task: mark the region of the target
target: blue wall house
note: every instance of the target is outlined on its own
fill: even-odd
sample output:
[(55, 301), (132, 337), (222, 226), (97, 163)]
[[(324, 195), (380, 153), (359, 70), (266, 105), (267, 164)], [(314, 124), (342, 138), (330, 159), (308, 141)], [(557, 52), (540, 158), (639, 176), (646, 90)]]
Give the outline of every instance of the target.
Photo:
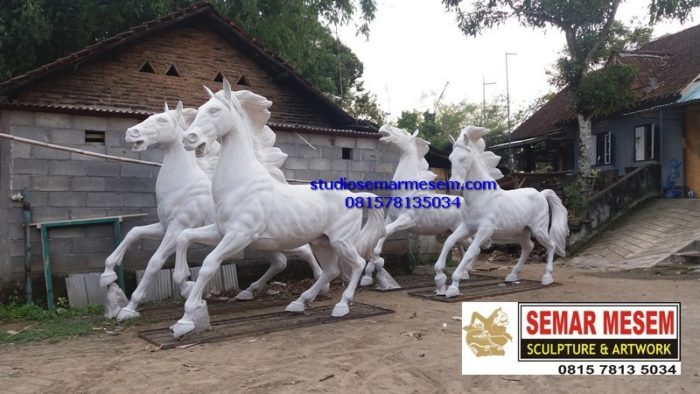
[[(664, 36), (632, 52), (615, 54), (609, 62), (635, 65), (637, 73), (633, 86), (638, 98), (635, 104), (606, 117), (592, 119), (593, 139), (590, 152), (591, 164), (600, 170), (614, 170), (619, 177), (638, 167), (651, 163), (662, 165), (661, 185), (665, 186), (670, 178), (674, 182), (676, 194), (686, 195), (689, 191), (700, 192), (700, 70), (700, 24), (675, 34)], [(516, 170), (527, 172), (577, 170), (578, 130), (575, 114), (572, 110), (569, 90), (565, 89), (559, 92), (514, 131), (510, 145), (517, 162)], [(494, 151), (507, 151), (508, 143), (491, 146)]]

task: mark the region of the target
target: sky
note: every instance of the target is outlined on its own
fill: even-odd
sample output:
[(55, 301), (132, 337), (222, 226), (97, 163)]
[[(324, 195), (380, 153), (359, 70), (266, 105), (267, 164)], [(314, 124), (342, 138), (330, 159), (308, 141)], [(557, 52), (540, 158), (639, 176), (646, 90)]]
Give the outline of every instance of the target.
[[(565, 44), (563, 33), (554, 29), (529, 29), (511, 21), (504, 25), (488, 30), (478, 37), (467, 37), (457, 27), (454, 15), (446, 11), (440, 0), (377, 0), (376, 19), (371, 23), (369, 40), (355, 34), (356, 29), (353, 23), (338, 29), (338, 36), (364, 63), (364, 86), (377, 95), (379, 106), (394, 119), (398, 118), (402, 110), (432, 109), (443, 88), (442, 105), (464, 101), (482, 103), (482, 78), (495, 84), (486, 86), (486, 101), (493, 100), (497, 95), (506, 95), (506, 75), (505, 52), (517, 53), (508, 57), (508, 77), (512, 112), (525, 107), (541, 96), (555, 89), (548, 84), (547, 70), (551, 70)], [(618, 11), (618, 20), (629, 22), (635, 17), (644, 22), (645, 8), (640, 7), (640, 0), (627, 0)], [(655, 25), (653, 37), (675, 32), (700, 23), (700, 10), (695, 10), (692, 19), (682, 25), (678, 22), (663, 23)], [(462, 5), (466, 11), (469, 5)]]

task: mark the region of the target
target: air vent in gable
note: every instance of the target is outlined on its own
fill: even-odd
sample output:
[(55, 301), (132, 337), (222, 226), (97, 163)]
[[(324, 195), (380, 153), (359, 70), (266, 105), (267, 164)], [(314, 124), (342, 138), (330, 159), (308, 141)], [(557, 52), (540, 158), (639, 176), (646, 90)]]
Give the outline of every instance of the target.
[(166, 75), (170, 76), (179, 77), (181, 76), (177, 69), (176, 69), (175, 65), (171, 65), (165, 74)]
[(138, 72), (149, 73), (155, 74), (155, 71), (150, 62), (146, 61), (142, 66)]

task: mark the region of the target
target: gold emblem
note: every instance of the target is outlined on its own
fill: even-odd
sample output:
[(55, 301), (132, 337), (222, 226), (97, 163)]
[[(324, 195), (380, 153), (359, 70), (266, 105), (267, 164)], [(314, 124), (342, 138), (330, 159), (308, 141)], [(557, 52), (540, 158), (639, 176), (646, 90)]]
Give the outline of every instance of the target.
[(466, 341), (471, 350), (477, 357), (488, 356), (503, 356), (505, 353), (504, 346), (508, 341), (512, 341), (511, 335), (506, 331), (509, 323), (507, 314), (500, 307), (492, 312), (490, 316), (486, 318), (476, 311), (472, 313), (470, 324), (464, 327)]

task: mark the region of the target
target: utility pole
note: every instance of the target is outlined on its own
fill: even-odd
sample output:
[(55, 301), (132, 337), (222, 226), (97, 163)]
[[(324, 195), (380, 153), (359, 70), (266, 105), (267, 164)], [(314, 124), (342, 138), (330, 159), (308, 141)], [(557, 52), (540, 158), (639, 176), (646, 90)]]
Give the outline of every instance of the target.
[(494, 82), (485, 82), (485, 78), (482, 74), (482, 127), (486, 127), (486, 110), (485, 91), (486, 85), (493, 85), (496, 83)]
[(513, 158), (511, 142), (511, 136), (512, 130), (510, 108), (509, 83), (508, 60), (508, 56), (517, 55), (517, 53), (507, 52), (505, 53), (506, 75), (506, 88), (507, 110), (507, 115), (508, 137), (508, 151), (509, 159), (508, 168), (512, 173), (512, 167), (514, 162)]

